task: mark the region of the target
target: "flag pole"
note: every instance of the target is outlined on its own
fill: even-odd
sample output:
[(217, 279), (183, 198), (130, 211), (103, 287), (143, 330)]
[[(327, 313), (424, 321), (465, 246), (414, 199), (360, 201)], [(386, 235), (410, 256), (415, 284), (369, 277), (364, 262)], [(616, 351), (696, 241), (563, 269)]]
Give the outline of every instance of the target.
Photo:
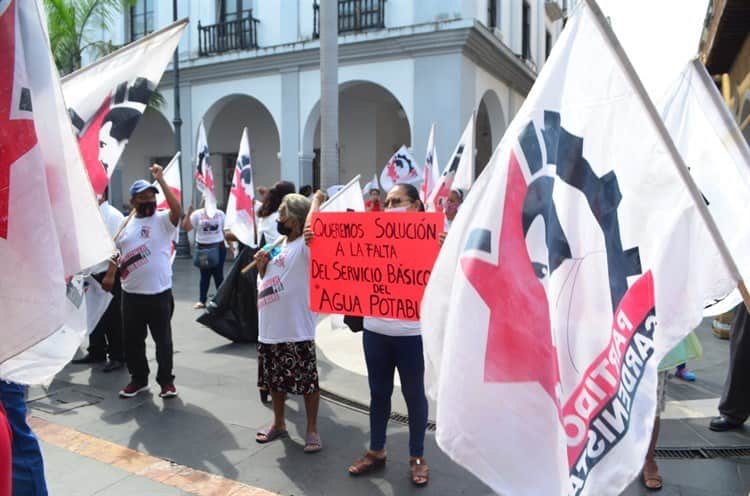
[(113, 237), (113, 242), (116, 242), (118, 238), (131, 219), (132, 219), (136, 212), (136, 208), (132, 208), (129, 214), (123, 221), (116, 232)]
[(667, 151), (673, 160), (678, 174), (685, 185), (695, 205), (718, 249), (721, 257), (732, 277), (736, 281), (745, 306), (750, 312), (750, 296), (737, 266), (720, 231), (703, 200), (702, 194), (690, 174), (689, 170), (672, 139), (658, 112), (625, 52), (595, 0), (583, 0), (593, 13), (598, 27), (609, 42), (631, 83), (636, 88), (636, 93), (654, 124), (659, 135), (667, 146)]
[[(263, 251), (270, 252), (284, 241), (286, 240), (286, 236), (279, 236), (274, 243), (263, 250)], [(257, 265), (257, 261), (254, 260), (248, 264), (243, 268), (242, 268), (240, 273), (245, 274)]]
[(353, 185), (355, 181), (359, 181), (361, 174), (359, 174), (351, 180), (344, 186), (340, 189), (323, 204), (320, 206), (320, 210), (324, 210), (324, 207), (340, 196), (345, 192)]

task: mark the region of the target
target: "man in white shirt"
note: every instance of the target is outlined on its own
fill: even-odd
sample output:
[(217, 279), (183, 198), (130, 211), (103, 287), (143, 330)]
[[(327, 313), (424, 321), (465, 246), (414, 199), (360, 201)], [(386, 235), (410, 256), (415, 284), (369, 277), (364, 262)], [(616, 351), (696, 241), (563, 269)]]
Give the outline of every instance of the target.
[[(121, 307), (121, 288), (119, 272), (116, 272), (111, 290), (113, 297), (109, 305), (89, 337), (89, 345), (86, 355), (71, 362), (75, 364), (92, 364), (107, 361), (102, 372), (110, 372), (124, 367), (123, 334)], [(101, 213), (110, 236), (114, 236), (125, 218), (121, 212), (108, 203), (108, 187), (99, 201)], [(109, 263), (106, 261), (92, 268), (92, 276), (101, 283), (108, 271)]]
[[(136, 214), (128, 221), (115, 241), (120, 253), (119, 265), (122, 287), (122, 306), (126, 360), (132, 381), (118, 393), (124, 398), (129, 398), (149, 389), (148, 382), (149, 369), (146, 357), (146, 336), (149, 328), (156, 347), (156, 356), (158, 367), (156, 380), (161, 387), (160, 397), (167, 398), (177, 396), (173, 373), (173, 352), (171, 318), (173, 312), (171, 248), (182, 210), (179, 202), (163, 178), (163, 168), (155, 164), (149, 169), (164, 193), (170, 210), (156, 211), (156, 187), (144, 180), (138, 180), (130, 187), (131, 205)], [(103, 283), (105, 289), (114, 281), (114, 267), (112, 263)]]

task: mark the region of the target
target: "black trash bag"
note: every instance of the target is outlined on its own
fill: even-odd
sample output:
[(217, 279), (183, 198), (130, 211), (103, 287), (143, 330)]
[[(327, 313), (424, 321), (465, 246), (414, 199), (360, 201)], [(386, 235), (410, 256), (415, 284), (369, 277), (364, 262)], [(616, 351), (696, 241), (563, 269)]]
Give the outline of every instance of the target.
[(214, 331), (218, 334), (234, 342), (255, 343), (258, 339), (257, 284), (257, 269), (253, 268), (245, 274), (240, 273), (242, 269), (253, 260), (257, 248), (244, 247), (240, 252), (213, 299), (208, 302), (205, 310), (196, 320)]

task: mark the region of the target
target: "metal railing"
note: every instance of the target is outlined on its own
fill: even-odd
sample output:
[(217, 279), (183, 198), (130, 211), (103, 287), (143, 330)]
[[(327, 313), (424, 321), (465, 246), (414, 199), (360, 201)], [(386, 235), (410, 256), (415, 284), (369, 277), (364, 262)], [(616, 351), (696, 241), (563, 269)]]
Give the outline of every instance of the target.
[(199, 56), (208, 56), (235, 50), (253, 49), (258, 47), (257, 40), (257, 24), (260, 21), (252, 16), (252, 10), (248, 10), (240, 19), (226, 21), (204, 26), (198, 21), (199, 45)]
[[(369, 30), (385, 28), (385, 4), (386, 0), (338, 0), (338, 30), (339, 34), (350, 32), (359, 32)], [(319, 15), (320, 7), (317, 0), (313, 3), (314, 17), (314, 21), (313, 38), (319, 38), (320, 14)]]

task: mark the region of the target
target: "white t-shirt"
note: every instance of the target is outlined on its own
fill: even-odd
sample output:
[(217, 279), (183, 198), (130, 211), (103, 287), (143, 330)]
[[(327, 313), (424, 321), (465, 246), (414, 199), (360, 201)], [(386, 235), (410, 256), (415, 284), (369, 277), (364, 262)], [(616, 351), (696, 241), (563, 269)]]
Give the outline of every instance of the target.
[(420, 321), (407, 321), (385, 318), (365, 317), (363, 323), (364, 329), (383, 335), (394, 336), (413, 336), (421, 334)]
[(213, 217), (209, 218), (204, 208), (202, 208), (193, 212), (190, 217), (190, 222), (195, 230), (196, 242), (202, 244), (211, 244), (223, 242), (224, 238), (224, 232), (225, 213), (218, 209)]
[(156, 211), (153, 216), (142, 218), (133, 217), (123, 230), (117, 241), (117, 246), (121, 251), (120, 268), (122, 287), (125, 292), (136, 294), (158, 294), (172, 287), (172, 273), (171, 254), (172, 244), (177, 228), (170, 222), (170, 211)]
[[(99, 206), (106, 228), (112, 238), (114, 236), (122, 223), (124, 219), (124, 215), (109, 203), (105, 201)], [(91, 273), (96, 274), (107, 271), (109, 267), (109, 261), (106, 260), (91, 268)]]
[(265, 235), (265, 244), (272, 244), (280, 235), (277, 229), (277, 223), (279, 215), (278, 210), (266, 217), (257, 217), (258, 229), (258, 240), (261, 240), (263, 235)]
[(272, 257), (267, 267), (264, 278), (258, 277), (258, 297), (259, 341), (268, 344), (314, 340), (316, 318), (310, 307), (308, 271), (310, 260), (310, 252), (302, 236), (289, 243), (285, 241), (271, 253)]

